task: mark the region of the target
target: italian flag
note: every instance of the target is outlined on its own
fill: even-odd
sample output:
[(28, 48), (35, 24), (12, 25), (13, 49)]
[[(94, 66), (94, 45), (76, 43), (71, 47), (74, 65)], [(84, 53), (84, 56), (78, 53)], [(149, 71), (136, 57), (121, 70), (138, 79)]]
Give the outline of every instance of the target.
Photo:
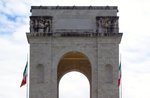
[(28, 75), (27, 71), (28, 63), (27, 61), (23, 74), (23, 78), (20, 86), (21, 87), (26, 84), (27, 80), (27, 73)]
[(120, 61), (119, 67), (118, 80), (118, 88), (120, 86), (121, 78), (121, 63)]

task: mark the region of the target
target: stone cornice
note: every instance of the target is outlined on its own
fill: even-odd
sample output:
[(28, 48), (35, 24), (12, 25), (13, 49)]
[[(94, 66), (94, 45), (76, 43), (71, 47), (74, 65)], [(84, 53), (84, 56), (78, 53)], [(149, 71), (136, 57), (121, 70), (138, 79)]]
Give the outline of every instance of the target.
[[(74, 35), (71, 31), (71, 34), (70, 32), (68, 36), (66, 32), (66, 35), (63, 35), (59, 33), (26, 33), (27, 37), (29, 43), (33, 43), (37, 41), (39, 43), (49, 43), (49, 40), (51, 43), (51, 39), (56, 39), (54, 38), (59, 39), (66, 39), (67, 41), (67, 38), (71, 38), (75, 39), (73, 38), (77, 39), (79, 38), (82, 39), (87, 39), (92, 38), (89, 40), (92, 41), (91, 39), (95, 39), (96, 40), (97, 38), (99, 44), (100, 43), (115, 43), (119, 44), (121, 40), (123, 33), (118, 33), (106, 34), (96, 33), (92, 33), (86, 34), (88, 33), (84, 34), (86, 33), (76, 34), (74, 32)], [(83, 38), (80, 38), (81, 37)]]
[(56, 36), (61, 37), (110, 37), (117, 36), (121, 36), (124, 34), (122, 33), (94, 33), (88, 32), (84, 33), (74, 32), (61, 32), (47, 33), (41, 33), (37, 32), (39, 33), (27, 33), (26, 32), (27, 36), (34, 37), (51, 37), (49, 36), (58, 37)]
[(75, 10), (73, 9), (82, 10), (117, 10), (118, 12), (118, 10), (117, 6), (31, 6), (31, 11), (32, 13), (32, 9), (44, 9), (57, 10), (65, 10), (63, 9), (68, 10)]

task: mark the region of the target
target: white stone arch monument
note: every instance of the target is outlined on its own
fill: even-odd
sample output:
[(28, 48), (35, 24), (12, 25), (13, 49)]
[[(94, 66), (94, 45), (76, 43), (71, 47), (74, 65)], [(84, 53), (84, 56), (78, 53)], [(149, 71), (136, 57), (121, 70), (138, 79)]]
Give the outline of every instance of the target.
[(30, 82), (29, 91), (29, 98), (59, 98), (58, 85), (59, 87), (59, 81), (64, 74), (68, 72), (73, 70), (78, 71), (84, 74), (88, 78), (90, 85), (90, 98), (119, 98), (119, 89), (117, 84), (118, 76), (119, 54), (119, 44), (121, 40), (122, 34), (123, 33), (119, 33), (118, 21), (119, 17), (117, 15), (118, 10), (116, 6), (32, 6), (31, 11), (32, 15), (30, 17), (30, 31), (27, 35), (27, 38), (30, 45), (30, 75), (29, 84)]

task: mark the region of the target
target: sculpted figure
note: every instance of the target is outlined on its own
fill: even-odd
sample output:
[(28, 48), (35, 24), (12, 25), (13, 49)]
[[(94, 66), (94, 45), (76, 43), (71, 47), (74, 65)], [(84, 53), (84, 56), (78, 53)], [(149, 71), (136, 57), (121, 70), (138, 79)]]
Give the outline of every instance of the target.
[(30, 20), (30, 32), (34, 32), (34, 21), (32, 20)]
[(119, 32), (118, 29), (119, 31), (118, 26), (118, 19), (119, 18), (115, 17), (111, 20), (113, 21), (112, 24), (113, 31), (114, 33), (118, 33)]
[(44, 19), (40, 18), (38, 21), (38, 32), (43, 32), (44, 30)]
[(44, 26), (44, 32), (50, 32), (50, 21), (48, 20), (46, 20)]
[(101, 26), (103, 34), (104, 33), (114, 33), (115, 23), (116, 19), (115, 21), (113, 17), (102, 17), (104, 18), (100, 18)]
[(30, 32), (42, 32), (40, 33), (45, 32), (47, 33), (50, 32), (51, 24), (51, 18), (42, 16), (43, 17), (39, 16), (41, 17), (37, 16), (33, 16), (35, 17), (30, 17)]

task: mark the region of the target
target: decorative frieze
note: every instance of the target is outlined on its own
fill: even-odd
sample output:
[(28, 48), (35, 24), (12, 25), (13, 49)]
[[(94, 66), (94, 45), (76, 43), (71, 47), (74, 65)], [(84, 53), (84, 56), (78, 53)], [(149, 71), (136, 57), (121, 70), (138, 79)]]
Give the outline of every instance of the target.
[(50, 16), (30, 16), (30, 32), (33, 33), (39, 32), (46, 33), (50, 33), (52, 30), (52, 17)]
[(119, 32), (118, 25), (118, 21), (119, 17), (117, 16), (97, 16), (96, 19), (96, 24), (97, 28), (96, 29), (97, 33), (118, 33)]

